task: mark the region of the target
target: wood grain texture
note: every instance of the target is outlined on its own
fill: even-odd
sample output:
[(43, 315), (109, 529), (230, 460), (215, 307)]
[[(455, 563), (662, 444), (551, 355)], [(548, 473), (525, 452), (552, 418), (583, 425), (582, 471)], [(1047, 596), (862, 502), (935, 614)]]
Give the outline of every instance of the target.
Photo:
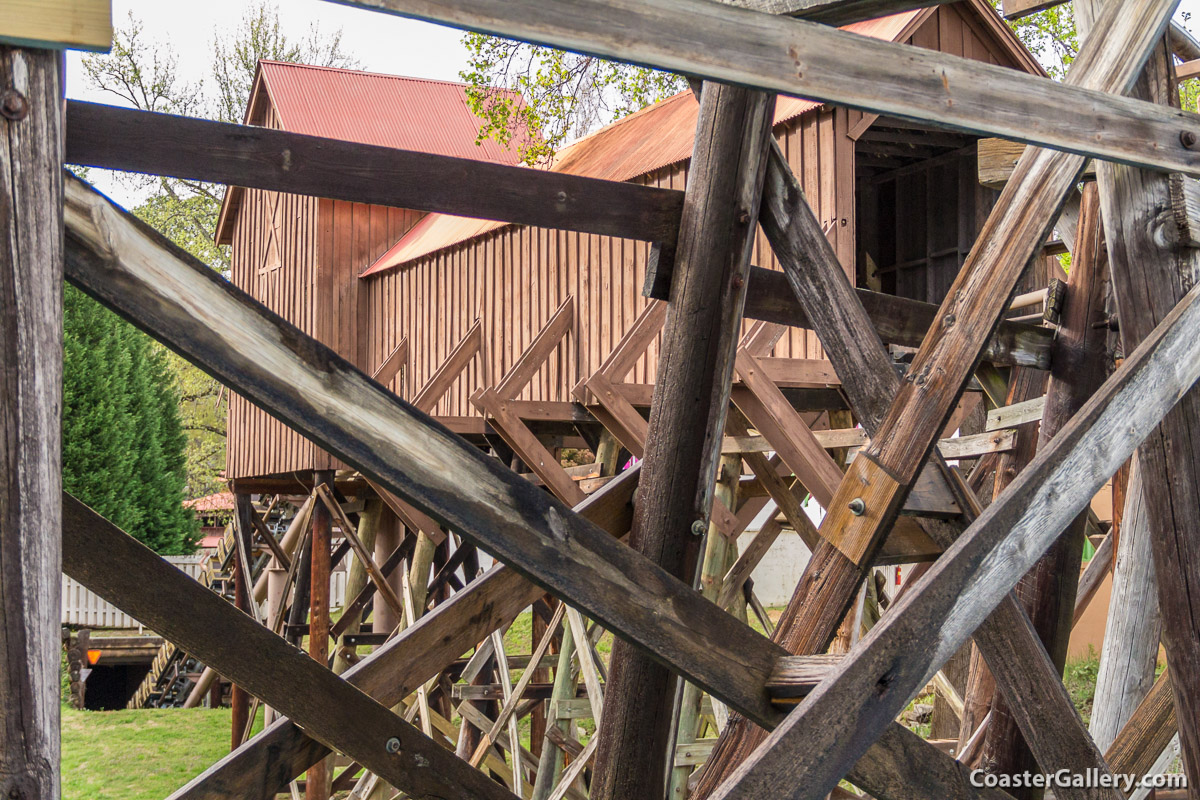
[(1193, 290), (1010, 486), (978, 519), (848, 657), (836, 676), (822, 684), (715, 794), (722, 798), (768, 796), (816, 799), (829, 791), (874, 738), (981, 623), (1139, 443), (1200, 377), (1200, 289)]
[[(985, 342), (994, 330), (1023, 269), (1049, 234), (1056, 214), (1076, 182), (1084, 162), (1083, 158), (1035, 148), (1024, 156), (998, 200), (940, 309), (938, 322), (919, 349), (886, 418), (867, 452), (903, 482), (909, 481), (917, 466), (923, 461), (962, 390)], [(1084, 46), (1067, 79), (1069, 83), (1094, 86), (1115, 92), (1128, 91), (1175, 5), (1169, 0), (1152, 0), (1135, 13), (1133, 8), (1109, 6), (1102, 23), (1107, 35), (1090, 39)]]
[(1161, 674), (1106, 751), (1106, 757), (1114, 772), (1141, 775), (1148, 774), (1157, 760), (1171, 742), (1177, 729), (1176, 707), (1173, 699), (1171, 675), (1169, 669)]
[(28, 114), (22, 121), (0, 117), (0, 313), (0, 505), (0, 796), (19, 798), (58, 797), (59, 789), (60, 546), (54, 533), (60, 524), (62, 375), (62, 248), (61, 115), (62, 84), (59, 53), (0, 47), (0, 91), (18, 91), (28, 104)]
[[(1181, 749), (1192, 795), (1200, 798), (1200, 716), (1193, 712), (1200, 707), (1200, 590), (1196, 577), (1200, 572), (1200, 541), (1195, 534), (1200, 523), (1200, 394), (1192, 391), (1137, 450), (1152, 533), (1152, 546), (1163, 627), (1163, 640), (1177, 701)], [(1121, 314), (1121, 339), (1127, 352), (1140, 342), (1200, 278), (1200, 249), (1165, 245), (1154, 236), (1162, 210), (1170, 208), (1170, 185), (1168, 176), (1101, 163), (1098, 176), (1114, 291)], [(1179, 102), (1171, 76), (1171, 55), (1164, 39), (1145, 66), (1134, 95), (1165, 104)], [(1104, 30), (1103, 19), (1097, 20), (1092, 30)]]
[(275, 130), (70, 101), (68, 105), (66, 159), (69, 163), (200, 180), (305, 195), (656, 241), (675, 236), (683, 193), (669, 190), (342, 141)]
[[(930, 120), (942, 125), (1145, 166), (1195, 174), (1200, 166), (1200, 155), (1181, 146), (1179, 132), (1196, 126), (1195, 115), (1165, 109), (1108, 94), (1102, 81), (1081, 82), (1068, 76), (1066, 85), (967, 59), (867, 38), (797, 19), (787, 19), (701, 0), (607, 0), (582, 7), (571, 0), (541, 0), (517, 3), (500, 0), (334, 0), (341, 3), (655, 67), (712, 80), (805, 97), (909, 119)], [(1153, 0), (1139, 0), (1125, 10), (1128, 24), (1142, 28), (1146, 45), (1164, 31), (1167, 22), (1151, 12)], [(1104, 65), (1115, 66), (1123, 55), (1139, 66), (1146, 51), (1135, 46)]]
[[(756, 724), (771, 726), (781, 719), (762, 687), (783, 651), (622, 546), (599, 545), (597, 538), (607, 536), (507, 469), (475, 451), (266, 310), (144, 225), (125, 215), (73, 179), (69, 179), (67, 277), (167, 341), (176, 349), (327, 446), (337, 440), (339, 455), (416, 502), (417, 492), (450, 527), (518, 566), (520, 572), (578, 604), (608, 628), (639, 643), (726, 704), (749, 715)], [(1003, 798), (1005, 793), (969, 787), (967, 773), (949, 757), (895, 725), (850, 773), (854, 781), (884, 800), (924, 800), (930, 796)], [(670, 603), (630, 604), (627, 597), (648, 593), (655, 598), (671, 597)], [(465, 485), (485, 491), (484, 499), (463, 494)], [(122, 243), (120, 258), (108, 246), (114, 240)], [(263, 359), (279, 364), (279, 370), (263, 367)], [(324, 398), (317, 411), (313, 398)]]
[(1112, 587), (1089, 729), (1100, 747), (1109, 748), (1154, 683), (1162, 628), (1151, 543), (1154, 532), (1150, 525), (1140, 466), (1135, 458), (1131, 472), (1113, 572)]
[[(685, 676), (737, 707), (767, 720), (775, 716), (761, 689), (774, 659), (757, 634), (692, 593), (691, 589), (546, 494), (382, 388), (310, 338), (302, 334), (80, 183), (72, 180), (70, 185), (68, 268), (69, 278), (232, 386), (439, 522), (472, 541), (661, 659), (681, 667)], [(644, 593), (673, 598), (667, 606), (630, 604), (626, 598)]]
[[(762, 194), (774, 96), (741, 88), (708, 84), (700, 101), (696, 138), (680, 225), (675, 267), (647, 434), (642, 477), (631, 540), (632, 546), (670, 574), (691, 584), (701, 541), (692, 528), (709, 520), (745, 296), (745, 287)], [(612, 652), (607, 686), (612, 700), (596, 733), (599, 740), (591, 797), (601, 800), (661, 795), (667, 767), (675, 678), (658, 660), (617, 641)]]
[[(292, 719), (297, 724), (410, 794), (454, 798), (486, 797), (509, 800), (514, 796), (479, 772), (472, 769), (396, 715), (187, 576), (67, 494), (63, 495), (63, 566), (66, 573), (137, 618)], [(387, 741), (398, 738), (400, 750), (389, 753)]]
[(0, 0), (0, 43), (24, 47), (57, 49), (66, 48), (107, 52), (112, 44), (112, 13), (111, 0)]

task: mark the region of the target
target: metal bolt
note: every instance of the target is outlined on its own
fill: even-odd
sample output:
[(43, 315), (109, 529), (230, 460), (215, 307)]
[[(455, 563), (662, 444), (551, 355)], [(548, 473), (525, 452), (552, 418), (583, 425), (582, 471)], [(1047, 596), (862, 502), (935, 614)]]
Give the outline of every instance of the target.
[(16, 121), (22, 120), (27, 116), (29, 109), (28, 101), (21, 92), (11, 88), (5, 90), (0, 100), (0, 114), (9, 120)]
[(396, 737), (391, 737), (386, 741), (385, 746), (386, 751), (391, 754), (394, 754), (400, 751), (401, 747), (401, 741)]
[(851, 513), (856, 516), (862, 516), (865, 512), (865, 503), (862, 498), (855, 498), (847, 505)]
[(748, 211), (744, 209), (739, 209), (736, 216), (737, 222), (742, 225), (748, 224), (750, 220), (750, 215)]
[(692, 533), (697, 536), (702, 536), (706, 531), (706, 523), (701, 519), (697, 519), (692, 523), (691, 528)]
[(1197, 134), (1193, 131), (1189, 130), (1185, 130), (1180, 133), (1180, 139), (1181, 143), (1185, 148), (1190, 149), (1195, 148), (1198, 142)]

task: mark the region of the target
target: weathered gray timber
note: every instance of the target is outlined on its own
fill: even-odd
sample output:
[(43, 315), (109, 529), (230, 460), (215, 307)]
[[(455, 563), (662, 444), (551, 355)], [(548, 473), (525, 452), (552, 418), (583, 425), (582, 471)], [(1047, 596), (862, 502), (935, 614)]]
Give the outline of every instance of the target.
[[(1200, 571), (1200, 480), (1200, 393), (1192, 392), (1138, 450), (1149, 519), (1165, 647), (1179, 713), (1180, 743), (1192, 798), (1200, 798), (1200, 716), (1194, 712), (1200, 705), (1200, 590), (1195, 579)], [(1098, 165), (1098, 177), (1114, 290), (1120, 312), (1120, 334), (1126, 351), (1130, 351), (1200, 278), (1200, 251), (1157, 234), (1163, 224), (1171, 225), (1171, 189), (1169, 176), (1107, 164)], [(1165, 38), (1151, 55), (1133, 95), (1168, 106), (1178, 103), (1169, 44)], [(1107, 32), (1102, 18), (1096, 20), (1093, 30)], [(1115, 3), (1105, 3), (1101, 13), (1106, 13)]]
[[(413, 410), (324, 347), (267, 310), (149, 228), (119, 210), (72, 177), (66, 189), (67, 276), (227, 383), (393, 490), (436, 503), (450, 528), (475, 538), (532, 580), (545, 575), (553, 593), (568, 599), (584, 598), (579, 604), (599, 620), (614, 619), (620, 624), (605, 626), (657, 653), (682, 675), (761, 725), (774, 726), (781, 718), (763, 687), (777, 659), (788, 654), (570, 511), (528, 483)], [(881, 800), (924, 800), (931, 796), (998, 799), (1009, 796), (1002, 791), (971, 787), (966, 769), (904, 728), (892, 724), (849, 775)], [(483, 496), (465, 495), (463, 475), (470, 475)], [(656, 603), (630, 604), (628, 597), (655, 596)], [(600, 536), (617, 546), (603, 546)]]
[(1109, 747), (1154, 683), (1162, 627), (1151, 546), (1152, 531), (1147, 511), (1140, 465), (1135, 457), (1131, 468), (1113, 572), (1112, 588), (1090, 723), (1090, 731), (1099, 747)]
[(510, 800), (514, 795), (479, 771), (473, 769), (374, 700), (183, 573), (69, 495), (63, 494), (63, 570), (89, 589), (145, 623), (332, 746), (413, 796)]
[(59, 758), (60, 546), (55, 532), (59, 526), (61, 476), (60, 439), (62, 347), (62, 184), (58, 167), (61, 162), (61, 53), (0, 46), (0, 248), (0, 480), (0, 674), (0, 796), (18, 798), (59, 797)]
[[(881, 343), (918, 347), (937, 318), (938, 305), (857, 288), (852, 291), (864, 309)], [(807, 314), (789, 287), (788, 280), (783, 273), (758, 267), (751, 267), (745, 310), (745, 317), (803, 328), (814, 328)], [(1052, 329), (1029, 324), (1003, 321), (983, 352), (982, 360), (1000, 366), (1020, 366), (1049, 369)], [(781, 184), (772, 166), (769, 190), (778, 198), (787, 198), (792, 202), (803, 200), (802, 196), (792, 196), (789, 189), (780, 194)], [(771, 238), (773, 249), (787, 253), (791, 248), (775, 243), (779, 239)], [(803, 265), (812, 256), (791, 254)]]
[[(695, 529), (707, 530), (739, 336), (771, 132), (774, 95), (710, 83), (702, 95), (678, 238), (673, 283), (658, 363), (631, 546), (672, 575), (691, 585), (701, 541)], [(607, 688), (610, 699), (597, 732), (599, 738), (591, 797), (600, 800), (661, 796), (667, 771), (675, 679), (669, 668), (619, 639), (613, 646)]]
[(750, 797), (819, 798), (832, 789), (878, 733), (962, 644), (1151, 430), (1200, 377), (1200, 288), (1196, 288), (1179, 304), (1030, 465), (934, 565), (924, 579), (895, 606), (847, 658), (835, 676), (820, 685), (716, 793), (719, 798)]
[[(1100, 82), (1083, 83), (1069, 75), (1065, 84), (968, 59), (868, 38), (802, 20), (784, 18), (701, 0), (607, 0), (581, 5), (573, 0), (332, 0), (343, 4), (368, 8), (648, 66), (722, 82), (815, 99), (903, 118), (932, 121), (941, 126), (1002, 137), (1158, 169), (1200, 173), (1200, 153), (1187, 149), (1180, 140), (1180, 132), (1198, 128), (1197, 115), (1162, 108), (1105, 93)], [(1153, 20), (1151, 34), (1161, 34), (1165, 27), (1144, 0), (1127, 4), (1126, 15), (1135, 24)]]

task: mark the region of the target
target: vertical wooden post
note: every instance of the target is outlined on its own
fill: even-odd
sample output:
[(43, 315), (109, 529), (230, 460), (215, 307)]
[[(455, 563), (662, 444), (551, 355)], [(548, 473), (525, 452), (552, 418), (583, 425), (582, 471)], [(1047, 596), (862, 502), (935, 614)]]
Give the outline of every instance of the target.
[[(404, 533), (399, 521), (391, 510), (385, 507), (382, 511), (375, 538), (375, 559), (377, 564), (383, 564), (401, 542)], [(401, 622), (380, 593), (376, 591), (372, 604), (371, 631), (376, 634), (390, 634)], [(386, 580), (398, 596), (402, 589), (402, 568), (396, 568)]]
[[(1152, 533), (1151, 540), (1163, 627), (1162, 637), (1172, 678), (1183, 761), (1192, 800), (1200, 798), (1200, 668), (1200, 588), (1195, 577), (1200, 573), (1200, 483), (1200, 391), (1192, 388), (1137, 450)], [(1169, 175), (1098, 161), (1097, 172), (1113, 285), (1120, 313), (1120, 333), (1126, 354), (1132, 351), (1200, 279), (1200, 251), (1179, 235), (1172, 197)], [(1179, 104), (1170, 45), (1164, 36), (1149, 58), (1130, 96), (1175, 107)], [(1076, 0), (1077, 22), (1085, 33), (1102, 4), (1097, 0)], [(1195, 133), (1180, 131), (1188, 139), (1195, 147)]]
[(22, 800), (59, 797), (59, 686), (61, 531), (60, 417), (61, 413), (63, 236), (62, 229), (62, 77), (60, 52), (0, 47), (0, 310), (0, 478), (4, 485), (0, 492), (0, 797)]
[[(707, 533), (699, 583), (701, 594), (715, 603), (722, 587), (722, 579), (737, 557), (736, 543), (728, 540), (715, 525), (710, 523)], [(675, 740), (676, 745), (694, 743), (699, 733), (702, 692), (695, 684), (685, 683), (681, 696)], [(738, 455), (722, 456), (715, 496), (729, 508), (736, 508), (738, 483), (741, 475), (742, 458)], [(693, 768), (689, 766), (674, 766), (673, 758), (668, 790), (668, 800), (684, 800), (687, 796), (687, 782)]]
[[(745, 296), (746, 280), (762, 194), (774, 103), (772, 96), (736, 87), (705, 83), (683, 210), (667, 322), (664, 329), (641, 481), (632, 532), (632, 546), (670, 572), (690, 583), (698, 551), (694, 526), (703, 534), (709, 513)], [(595, 779), (590, 796), (596, 800), (663, 795), (675, 682), (671, 672), (619, 639), (613, 647), (608, 686), (611, 699), (600, 726)]]
[[(237, 493), (234, 497), (236, 518), (234, 522), (234, 534), (238, 539), (234, 552), (234, 601), (237, 608), (245, 612), (249, 611), (252, 576), (246, 574), (240, 554), (245, 552), (248, 562), (251, 551), (249, 545), (253, 510), (251, 506), (251, 495), (244, 493)], [(249, 696), (246, 690), (234, 683), (231, 690), (231, 749), (236, 750), (242, 743), (249, 715)]]
[[(369, 552), (374, 550), (379, 520), (382, 512), (383, 502), (373, 494), (366, 502), (364, 510), (360, 515), (358, 538)], [(361, 559), (354, 557), (348, 572), (346, 587), (346, 602), (357, 596), (366, 585), (368, 579), (366, 567)], [(335, 656), (333, 669), (336, 675), (346, 671), (352, 664), (342, 656), (340, 647)], [(358, 633), (361, 626), (361, 612), (355, 615), (356, 619), (347, 626), (343, 635)]]
[[(311, 547), (309, 645), (309, 652), (312, 658), (323, 664), (328, 663), (329, 629), (332, 517), (324, 503), (316, 502), (313, 509)], [(327, 758), (313, 765), (306, 776), (306, 800), (325, 800), (329, 797), (331, 760)], [(334, 473), (329, 470), (319, 470), (314, 473), (314, 486), (324, 484), (333, 489)]]
[(1089, 729), (1098, 747), (1108, 749), (1154, 683), (1162, 629), (1151, 545), (1152, 530), (1149, 522), (1140, 468), (1135, 459), (1130, 471), (1123, 516), (1123, 532), (1115, 546), (1112, 587)]

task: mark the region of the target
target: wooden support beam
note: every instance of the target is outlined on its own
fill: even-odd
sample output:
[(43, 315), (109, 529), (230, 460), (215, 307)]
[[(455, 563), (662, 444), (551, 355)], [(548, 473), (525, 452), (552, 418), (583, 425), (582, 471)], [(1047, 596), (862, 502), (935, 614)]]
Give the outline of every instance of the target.
[(495, 430), (520, 458), (559, 499), (573, 507), (582, 500), (584, 493), (564, 470), (556, 458), (537, 438), (518, 414), (509, 406), (536, 375), (538, 371), (567, 334), (573, 329), (575, 304), (572, 296), (568, 296), (539, 332), (518, 360), (495, 388), (478, 389), (471, 397), (471, 401), (491, 422)]
[[(700, 537), (706, 531), (713, 504), (713, 492), (744, 305), (746, 283), (762, 191), (775, 97), (746, 89), (709, 84), (701, 99), (695, 139), (702, 144), (692, 156), (677, 245), (677, 273), (663, 335), (645, 451), (640, 503), (635, 507), (632, 546), (670, 574), (690, 584), (696, 567)], [(595, 800), (662, 795), (667, 771), (675, 676), (659, 662), (618, 639), (612, 650), (608, 687), (613, 700), (599, 726), (595, 776), (590, 796)], [(586, 646), (576, 630), (577, 648)]]
[[(60, 524), (62, 373), (62, 231), (61, 126), (62, 81), (60, 52), (0, 47), (0, 275), (0, 462), (0, 654), (0, 796), (26, 798), (59, 797), (60, 591), (60, 545), (55, 532)], [(6, 12), (0, 12), (0, 30), (19, 23)]]
[(112, 47), (112, 11), (111, 0), (0, 0), (0, 44), (29, 48), (46, 48), (54, 50), (66, 48), (106, 52)]
[[(761, 689), (782, 650), (720, 610), (535, 487), (438, 426), (315, 341), (277, 317), (151, 229), (122, 212), (77, 179), (66, 176), (67, 278), (132, 319), (247, 397), (251, 397), (332, 452), (427, 507), (453, 529), (522, 570), (527, 575), (669, 663), (684, 676), (760, 725), (775, 725), (780, 716)], [(851, 774), (856, 782), (884, 800), (925, 800), (930, 796), (1004, 798), (1005, 793), (972, 787), (960, 766), (907, 731), (894, 725)], [(653, 616), (626, 599), (646, 592), (656, 597)]]
[[(902, 298), (858, 288), (854, 293), (864, 308), (877, 335), (883, 344), (896, 344), (908, 347), (918, 347), (937, 318), (938, 309), (935, 304)], [(753, 267), (750, 274), (745, 313), (746, 318), (762, 320), (811, 329), (813, 324), (790, 288), (786, 276), (781, 272)], [(1000, 324), (984, 351), (982, 359), (998, 366), (1024, 366), (1048, 369), (1053, 330), (1039, 326), (1005, 321)]]
[[(1025, 144), (1004, 139), (990, 138), (982, 138), (977, 143), (977, 172), (979, 183), (986, 187), (998, 190), (1002, 189), (1012, 175), (1016, 166), (1026, 149)], [(1095, 180), (1095, 163), (1089, 160), (1083, 174), (1085, 180)]]
[[(825, 101), (857, 109), (934, 122), (940, 126), (1001, 137), (1151, 168), (1195, 174), (1200, 171), (1200, 153), (1187, 149), (1180, 141), (1180, 131), (1195, 127), (1194, 116), (1109, 94), (1103, 85), (1082, 82), (1076, 77), (1093, 56), (1083, 53), (1064, 83), (942, 53), (868, 38), (797, 19), (787, 19), (701, 0), (606, 0), (581, 7), (573, 0), (543, 0), (515, 5), (504, 0), (336, 0), (341, 3), (658, 68), (708, 79)], [(1154, 39), (1167, 25), (1141, 5), (1128, 9), (1129, 18), (1152, 21), (1146, 31)], [(1141, 52), (1130, 55), (1140, 64)]]
[(69, 100), (67, 113), (66, 158), (68, 163), (183, 178), (306, 195), (652, 241), (673, 240), (678, 223), (682, 192), (571, 175), (309, 136), (279, 130), (153, 113)]
[[(1181, 750), (1193, 797), (1200, 797), (1200, 716), (1193, 712), (1200, 707), (1200, 591), (1195, 582), (1200, 570), (1200, 542), (1195, 533), (1200, 524), (1200, 444), (1194, 432), (1200, 424), (1200, 392), (1191, 392), (1137, 450), (1152, 533), (1151, 544), (1163, 624), (1163, 642), (1172, 676), (1179, 716)], [(1098, 177), (1114, 293), (1121, 312), (1120, 334), (1126, 353), (1148, 338), (1154, 325), (1166, 317), (1200, 274), (1200, 250), (1158, 240), (1154, 228), (1159, 211), (1172, 207), (1169, 176), (1101, 164)], [(1172, 83), (1169, 43), (1163, 38), (1146, 64), (1133, 95), (1168, 107), (1178, 103), (1177, 87)], [(1093, 30), (1088, 42), (1107, 32), (1103, 16), (1093, 20), (1099, 6), (1105, 16), (1115, 3), (1080, 2), (1081, 31)]]
[(409, 345), (407, 336), (405, 336), (384, 361), (374, 372), (371, 378), (387, 388), (399, 372), (407, 365)]
[(256, 695), (307, 730), (414, 796), (431, 795), (446, 798), (488, 797), (497, 800), (511, 800), (511, 793), (469, 767), (384, 707), (238, 610), (68, 495), (63, 494), (63, 566), (66, 573)]
[(824, 797), (860, 756), (863, 749), (970, 635), (1156, 424), (1200, 378), (1200, 293), (1198, 287), (1170, 314), (994, 503), (989, 506), (898, 606), (875, 626), (868, 642), (851, 653), (835, 675), (820, 686), (715, 794), (721, 798), (764, 796), (805, 799)]
[(482, 347), (482, 330), (480, 321), (476, 320), (471, 327), (412, 400), (413, 406), (427, 413), (431, 413), (438, 402)]

